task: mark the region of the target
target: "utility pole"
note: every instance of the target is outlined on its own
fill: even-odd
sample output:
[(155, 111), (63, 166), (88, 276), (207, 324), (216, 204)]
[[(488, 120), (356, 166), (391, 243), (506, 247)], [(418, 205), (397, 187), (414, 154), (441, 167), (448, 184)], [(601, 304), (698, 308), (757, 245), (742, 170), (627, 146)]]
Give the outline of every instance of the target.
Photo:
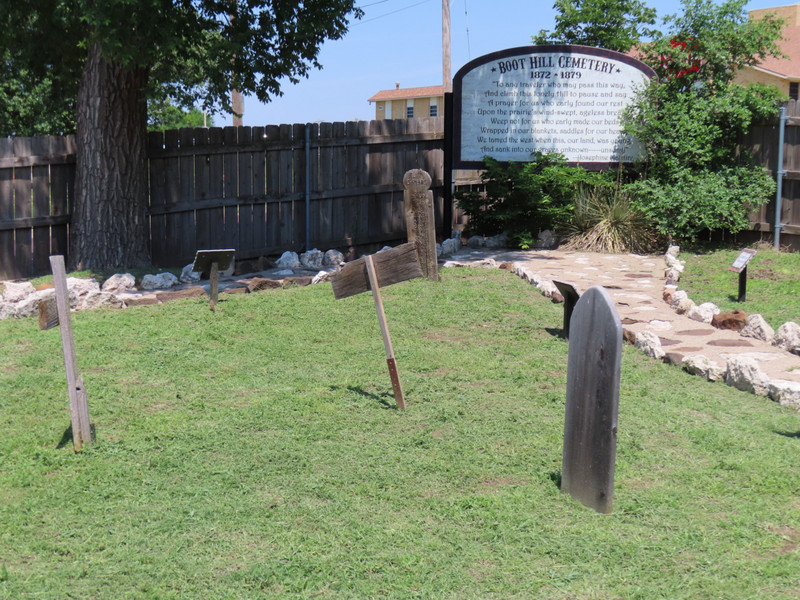
[(451, 61), (451, 53), (450, 14), (450, 9), (449, 0), (442, 0), (442, 45), (443, 67), (443, 79), (444, 93), (448, 93), (452, 92)]
[(232, 97), (233, 122), (233, 126), (238, 127), (242, 127), (242, 116), (244, 112), (244, 102), (243, 97), (240, 91), (236, 89), (231, 91)]

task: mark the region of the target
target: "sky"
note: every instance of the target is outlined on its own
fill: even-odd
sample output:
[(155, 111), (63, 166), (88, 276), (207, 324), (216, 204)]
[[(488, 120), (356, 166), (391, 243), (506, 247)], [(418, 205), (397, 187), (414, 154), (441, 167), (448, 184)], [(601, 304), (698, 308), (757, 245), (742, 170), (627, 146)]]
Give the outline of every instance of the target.
[[(397, 82), (403, 88), (441, 85), (443, 81), (442, 44), (442, 0), (359, 0), (358, 4), (364, 11), (363, 19), (354, 21), (344, 38), (325, 42), (318, 57), (323, 69), (311, 71), (308, 78), (295, 85), (287, 81), (283, 86), (284, 95), (266, 104), (250, 97), (245, 98), (244, 125), (256, 126), (325, 121), (371, 120), (375, 118), (375, 105), (368, 102), (368, 98), (381, 90), (394, 89)], [(451, 76), (470, 60), (499, 50), (531, 44), (531, 36), (543, 29), (552, 30), (555, 24), (554, 0), (451, 0)], [(656, 9), (659, 17), (680, 12), (680, 0), (649, 0), (646, 4)], [(792, 4), (798, 0), (752, 0), (745, 5), (747, 10)], [(231, 116), (222, 114), (215, 117), (215, 125), (231, 125)]]

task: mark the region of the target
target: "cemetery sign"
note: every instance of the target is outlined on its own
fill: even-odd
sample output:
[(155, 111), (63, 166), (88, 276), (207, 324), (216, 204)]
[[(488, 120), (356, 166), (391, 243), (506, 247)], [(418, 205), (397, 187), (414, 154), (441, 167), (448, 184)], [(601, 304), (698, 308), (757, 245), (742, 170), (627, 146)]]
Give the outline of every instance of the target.
[(482, 168), (484, 155), (503, 161), (529, 162), (533, 152), (564, 154), (569, 162), (591, 169), (602, 169), (622, 163), (631, 163), (643, 157), (643, 149), (637, 141), (621, 132), (620, 115), (655, 74), (651, 68), (628, 55), (604, 49), (569, 45), (548, 45), (513, 48), (482, 56), (468, 63), (455, 74), (453, 86), (453, 147), (455, 168)]

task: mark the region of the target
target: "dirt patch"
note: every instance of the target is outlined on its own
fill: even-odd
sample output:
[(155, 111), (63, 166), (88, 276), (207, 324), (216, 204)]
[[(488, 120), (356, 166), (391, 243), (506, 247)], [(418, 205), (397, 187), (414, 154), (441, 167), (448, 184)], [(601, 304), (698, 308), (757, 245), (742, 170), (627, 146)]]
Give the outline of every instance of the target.
[(471, 339), (466, 336), (457, 334), (452, 332), (442, 331), (432, 331), (426, 333), (423, 337), (427, 340), (441, 342), (464, 343)]
[(769, 530), (773, 533), (780, 536), (784, 541), (782, 545), (777, 551), (779, 555), (784, 555), (796, 552), (800, 543), (800, 530), (787, 526), (769, 528)]
[(788, 274), (775, 271), (769, 268), (759, 268), (761, 269), (756, 269), (751, 272), (748, 271), (748, 276), (753, 279), (773, 281), (782, 281), (791, 279), (792, 277)]

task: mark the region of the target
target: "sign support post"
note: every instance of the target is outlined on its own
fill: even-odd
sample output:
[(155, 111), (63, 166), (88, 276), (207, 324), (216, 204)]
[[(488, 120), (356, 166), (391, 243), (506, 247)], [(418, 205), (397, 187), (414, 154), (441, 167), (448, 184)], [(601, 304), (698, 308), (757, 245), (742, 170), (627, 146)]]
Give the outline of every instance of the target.
[(366, 256), (365, 260), (371, 288), (386, 353), (387, 357), (387, 363), (394, 394), (397, 405), (401, 411), (405, 411), (405, 404), (403, 392), (397, 368), (380, 292), (378, 277), (371, 256)]
[(92, 428), (89, 415), (87, 393), (82, 378), (78, 372), (75, 346), (70, 314), (64, 257), (60, 255), (50, 256), (51, 268), (53, 273), (56, 296), (56, 302), (62, 342), (68, 391), (72, 433), (74, 451), (79, 452), (84, 444), (88, 444), (93, 441)]
[(748, 249), (746, 248), (739, 254), (732, 265), (727, 270), (735, 272), (739, 274), (738, 285), (738, 302), (742, 303), (746, 301), (747, 266), (750, 261), (757, 252), (756, 250)]

